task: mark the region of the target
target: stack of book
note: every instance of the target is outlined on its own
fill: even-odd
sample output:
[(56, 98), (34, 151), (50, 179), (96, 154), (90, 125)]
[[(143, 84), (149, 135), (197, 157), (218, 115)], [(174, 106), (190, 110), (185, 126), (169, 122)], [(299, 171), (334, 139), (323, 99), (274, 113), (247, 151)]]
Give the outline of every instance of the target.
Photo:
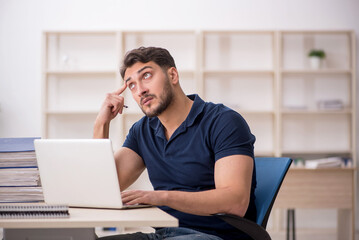
[(37, 138), (0, 138), (0, 203), (23, 202), (40, 202), (44, 201), (37, 164), (33, 141)]

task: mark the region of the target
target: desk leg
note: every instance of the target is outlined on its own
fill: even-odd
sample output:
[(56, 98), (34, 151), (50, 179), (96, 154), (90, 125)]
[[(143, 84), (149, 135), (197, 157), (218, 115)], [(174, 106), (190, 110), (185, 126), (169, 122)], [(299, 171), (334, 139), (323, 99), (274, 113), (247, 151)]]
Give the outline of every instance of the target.
[(95, 240), (95, 232), (94, 228), (53, 228), (51, 229), (4, 229), (3, 236), (5, 240)]
[(354, 226), (352, 213), (350, 209), (338, 209), (338, 216), (337, 223), (338, 221), (337, 235), (338, 233), (337, 239), (344, 240), (354, 239)]
[(285, 239), (290, 240), (290, 230), (292, 230), (292, 240), (295, 240), (296, 233), (295, 232), (295, 209), (287, 209), (287, 230), (286, 232), (287, 238)]

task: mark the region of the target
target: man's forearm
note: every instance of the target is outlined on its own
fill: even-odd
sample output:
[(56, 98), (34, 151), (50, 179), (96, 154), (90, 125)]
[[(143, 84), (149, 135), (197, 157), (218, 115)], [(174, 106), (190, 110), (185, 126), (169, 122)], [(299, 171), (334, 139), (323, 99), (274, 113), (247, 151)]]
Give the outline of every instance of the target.
[(250, 200), (253, 165), (253, 158), (242, 155), (231, 155), (217, 160), (215, 167), (215, 189), (198, 192), (172, 191), (148, 191), (134, 190), (122, 193), (124, 203), (133, 204), (143, 203), (161, 206), (167, 206), (180, 211), (192, 214), (201, 215), (209, 215), (217, 213), (227, 213), (240, 216), (244, 216), (248, 208)]
[(249, 198), (243, 197), (245, 196), (234, 195), (230, 189), (214, 189), (210, 190), (201, 192), (194, 192), (172, 191), (167, 192), (166, 200), (167, 204), (165, 205), (183, 212), (199, 215), (209, 215), (217, 213), (229, 213), (240, 216), (244, 216), (249, 204)]
[(109, 138), (109, 131), (110, 123), (100, 123), (96, 122), (94, 126), (93, 138), (98, 139), (105, 138)]
[(169, 191), (144, 191), (138, 190), (126, 191), (122, 193), (124, 203), (133, 204), (142, 203), (160, 206), (167, 206), (182, 212), (193, 214), (206, 216), (217, 213), (228, 213), (240, 216), (243, 216), (247, 210), (249, 202), (249, 195), (234, 191), (229, 188), (225, 188), (221, 189), (216, 189), (199, 192)]

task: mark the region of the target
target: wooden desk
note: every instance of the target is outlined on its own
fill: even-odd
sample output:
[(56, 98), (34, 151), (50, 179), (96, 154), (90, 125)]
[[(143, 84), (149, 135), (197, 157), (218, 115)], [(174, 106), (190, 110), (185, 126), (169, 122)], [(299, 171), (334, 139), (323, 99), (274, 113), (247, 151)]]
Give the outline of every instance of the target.
[(338, 209), (338, 239), (354, 239), (355, 223), (355, 176), (356, 168), (350, 168), (316, 169), (292, 168), (288, 171), (274, 205), (275, 208), (284, 208), (288, 209), (303, 208), (319, 208), (324, 209), (333, 208)]
[[(95, 239), (94, 230), (95, 227), (111, 227), (115, 226), (128, 227), (138, 227), (142, 226), (161, 227), (173, 227), (178, 226), (178, 220), (168, 214), (157, 208), (153, 207), (154, 208), (148, 208), (121, 210), (96, 209), (74, 208), (70, 208), (70, 218), (62, 219), (61, 218), (55, 219), (0, 219), (0, 228), (4, 228), (4, 240), (18, 239), (16, 240), (28, 239), (23, 237), (25, 235), (39, 236), (41, 233), (41, 239), (47, 239), (43, 237), (49, 236), (58, 235), (57, 239), (70, 239), (67, 235), (72, 234), (74, 240), (83, 240)], [(30, 237), (29, 239), (35, 239)]]

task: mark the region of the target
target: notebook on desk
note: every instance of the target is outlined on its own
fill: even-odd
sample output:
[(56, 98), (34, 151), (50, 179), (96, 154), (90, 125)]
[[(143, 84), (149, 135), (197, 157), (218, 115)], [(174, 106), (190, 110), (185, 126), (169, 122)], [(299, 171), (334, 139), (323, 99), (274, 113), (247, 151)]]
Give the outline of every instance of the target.
[(46, 204), (65, 204), (74, 207), (109, 208), (114, 208), (118, 209), (140, 207), (149, 207), (146, 205), (124, 206), (122, 202), (111, 140), (107, 139), (38, 139), (34, 141), (35, 149), (44, 196)]

